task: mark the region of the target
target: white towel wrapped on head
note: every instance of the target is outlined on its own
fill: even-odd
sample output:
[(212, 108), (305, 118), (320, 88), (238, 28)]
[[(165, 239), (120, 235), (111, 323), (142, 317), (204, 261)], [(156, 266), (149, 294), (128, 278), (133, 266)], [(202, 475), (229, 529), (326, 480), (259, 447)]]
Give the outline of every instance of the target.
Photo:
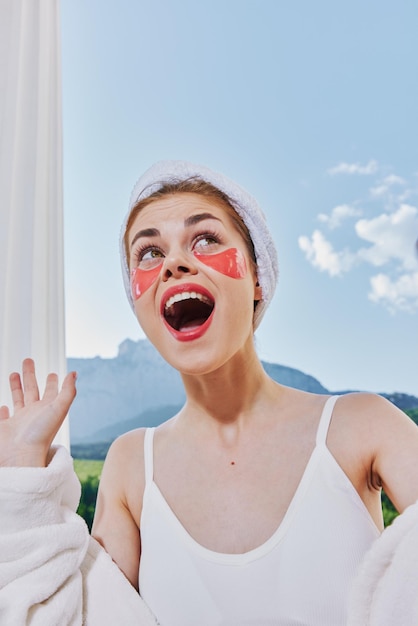
[(257, 267), (257, 275), (262, 292), (262, 298), (254, 311), (254, 329), (257, 328), (274, 294), (278, 277), (278, 262), (276, 249), (263, 212), (254, 197), (242, 187), (227, 177), (204, 166), (185, 161), (175, 160), (164, 160), (153, 164), (138, 180), (132, 192), (129, 204), (129, 209), (121, 228), (120, 239), (120, 252), (123, 278), (126, 292), (130, 305), (134, 309), (130, 283), (130, 275), (124, 245), (124, 238), (128, 220), (133, 208), (139, 201), (148, 197), (158, 190), (166, 183), (176, 183), (196, 178), (209, 183), (227, 195), (232, 206), (242, 219), (247, 227), (254, 245)]

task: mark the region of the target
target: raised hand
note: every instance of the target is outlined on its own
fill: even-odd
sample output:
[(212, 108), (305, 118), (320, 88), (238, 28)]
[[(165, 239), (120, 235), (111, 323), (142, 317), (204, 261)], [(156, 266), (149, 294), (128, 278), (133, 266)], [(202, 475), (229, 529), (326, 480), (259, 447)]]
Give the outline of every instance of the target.
[(65, 418), (76, 394), (75, 380), (77, 375), (73, 372), (69, 373), (64, 380), (60, 391), (58, 387), (58, 378), (56, 374), (49, 374), (47, 378), (44, 395), (40, 398), (33, 359), (24, 359), (22, 366), (22, 377), (17, 373), (11, 373), (10, 378), (10, 386), (14, 412), (12, 416), (6, 406), (0, 407), (0, 466), (24, 466), (45, 467), (48, 461), (48, 455), (51, 444)]

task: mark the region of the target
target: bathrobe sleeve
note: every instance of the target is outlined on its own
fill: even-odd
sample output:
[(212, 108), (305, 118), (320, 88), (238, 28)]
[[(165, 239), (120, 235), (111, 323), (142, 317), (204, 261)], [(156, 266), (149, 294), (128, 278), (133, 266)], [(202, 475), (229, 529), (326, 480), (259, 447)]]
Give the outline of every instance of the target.
[(122, 623), (126, 626), (153, 626), (157, 623), (138, 594), (104, 550), (90, 536), (84, 520), (75, 513), (81, 493), (80, 484), (74, 472), (72, 460), (67, 450), (61, 447), (53, 449), (52, 458), (47, 468), (0, 468), (0, 625), (5, 626), (103, 626)]
[(418, 626), (418, 502), (409, 507), (386, 528), (367, 553), (361, 567), (352, 592), (347, 626)]

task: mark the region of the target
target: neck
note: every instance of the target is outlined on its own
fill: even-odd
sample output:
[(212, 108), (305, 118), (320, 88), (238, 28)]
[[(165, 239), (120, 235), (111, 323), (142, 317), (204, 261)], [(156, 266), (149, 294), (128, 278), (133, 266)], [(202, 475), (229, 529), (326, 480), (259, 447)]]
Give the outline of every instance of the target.
[(251, 350), (246, 349), (238, 353), (220, 368), (215, 371), (199, 376), (184, 374), (182, 376), (187, 398), (185, 415), (191, 415), (195, 421), (197, 415), (205, 420), (215, 421), (219, 426), (232, 424), (248, 419), (261, 399), (266, 397), (266, 393), (271, 385), (275, 385), (265, 372), (255, 352), (254, 345)]

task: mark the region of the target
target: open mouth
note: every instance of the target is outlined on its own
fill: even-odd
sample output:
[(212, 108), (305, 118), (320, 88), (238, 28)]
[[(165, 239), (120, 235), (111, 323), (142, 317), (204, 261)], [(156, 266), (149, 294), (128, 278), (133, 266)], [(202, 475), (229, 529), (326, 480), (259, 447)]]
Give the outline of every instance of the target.
[(177, 332), (184, 333), (188, 333), (203, 326), (209, 319), (214, 309), (214, 301), (208, 294), (191, 290), (176, 293), (166, 300), (163, 310), (163, 315), (167, 325)]

